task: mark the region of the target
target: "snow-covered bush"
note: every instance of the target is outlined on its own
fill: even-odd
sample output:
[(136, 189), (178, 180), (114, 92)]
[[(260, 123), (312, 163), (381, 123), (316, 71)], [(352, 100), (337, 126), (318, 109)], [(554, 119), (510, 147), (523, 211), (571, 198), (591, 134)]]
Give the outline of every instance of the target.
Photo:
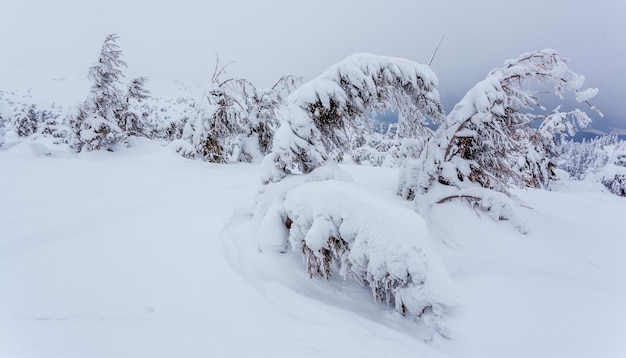
[(554, 160), (557, 168), (564, 170), (569, 174), (570, 178), (578, 180), (583, 180), (588, 172), (597, 172), (609, 162), (609, 148), (613, 148), (618, 142), (617, 136), (613, 135), (608, 135), (580, 142), (568, 141), (562, 141), (558, 147), (558, 152)]
[(408, 161), (419, 158), (425, 145), (424, 138), (402, 138), (390, 139), (384, 138), (382, 139), (370, 139), (366, 145), (353, 149), (350, 155), (353, 161), (358, 164), (368, 164), (375, 166), (394, 168), (404, 167)]
[(112, 151), (114, 145), (123, 141), (125, 137), (123, 132), (115, 122), (98, 114), (96, 109), (92, 107), (92, 103), (86, 102), (77, 109), (77, 114), (70, 117), (69, 125), (71, 130), (71, 134), (69, 142), (71, 148), (78, 152), (85, 150), (89, 151), (98, 150), (107, 150)]
[(61, 108), (54, 105), (48, 110), (41, 111), (41, 123), (39, 126), (37, 133), (43, 136), (50, 136), (57, 139), (56, 142), (58, 143), (65, 142), (69, 133), (69, 129), (67, 125), (64, 121), (64, 116)]
[(5, 136), (6, 132), (5, 125), (4, 121), (0, 113), (0, 147), (2, 147), (4, 145), (5, 141)]
[(565, 141), (559, 146), (559, 154), (555, 159), (558, 168), (567, 171), (571, 179), (578, 180), (588, 180), (602, 183), (611, 193), (622, 196), (626, 196), (626, 142), (618, 139), (616, 135), (607, 135), (588, 141), (579, 142)]
[(607, 165), (599, 171), (600, 181), (611, 193), (621, 196), (626, 196), (626, 141), (621, 141), (610, 147), (611, 154)]
[[(336, 274), (356, 280), (362, 284), (369, 286), (376, 301), (387, 302), (402, 314), (419, 318), (426, 314), (441, 317), (457, 304), (450, 280), (442, 264), (428, 246), (426, 223), (413, 211), (399, 206), (352, 183), (331, 178), (343, 178), (339, 170), (323, 166), (306, 175), (289, 177), (278, 183), (269, 183), (262, 197), (275, 197), (271, 204), (260, 205), (267, 209), (260, 217), (259, 237), (261, 250), (285, 251), (288, 242), (293, 251), (302, 254), (310, 277), (328, 278)], [(282, 195), (276, 196), (276, 191), (283, 191)], [(322, 178), (331, 179), (318, 181)]]
[(13, 126), (17, 135), (20, 137), (26, 137), (31, 135), (36, 132), (38, 127), (41, 122), (41, 113), (33, 103), (31, 105), (23, 107), (20, 112), (16, 115), (15, 120)]
[(262, 179), (266, 182), (277, 182), (290, 173), (309, 173), (325, 161), (340, 158), (350, 150), (350, 144), (369, 130), (368, 111), (383, 111), (393, 107), (399, 111), (399, 131), (404, 136), (427, 138), (431, 132), (426, 126), (426, 117), (438, 123), (444, 118), (437, 88), (437, 78), (429, 67), (408, 60), (367, 54), (357, 54), (349, 57), (328, 69), (321, 75), (298, 88), (286, 100), (286, 107), (281, 114), (282, 123), (276, 134), (270, 159), (266, 159), (264, 163), (273, 167), (264, 169), (269, 176)]

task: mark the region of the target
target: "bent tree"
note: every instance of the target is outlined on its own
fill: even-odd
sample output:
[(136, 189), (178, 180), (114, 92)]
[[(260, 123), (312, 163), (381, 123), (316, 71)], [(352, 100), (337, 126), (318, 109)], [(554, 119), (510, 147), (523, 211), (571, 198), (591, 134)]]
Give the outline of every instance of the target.
[(275, 136), (272, 152), (265, 160), (263, 181), (268, 182), (277, 182), (291, 173), (309, 173), (326, 161), (335, 159), (347, 151), (352, 138), (368, 130), (368, 111), (383, 111), (388, 108), (396, 108), (399, 114), (399, 130), (404, 134), (428, 138), (432, 131), (426, 127), (426, 117), (440, 124), (444, 119), (444, 112), (439, 99), (437, 78), (429, 67), (404, 59), (366, 54), (357, 54), (349, 57), (328, 69), (321, 75), (298, 88), (286, 100), (282, 113), (282, 123)]

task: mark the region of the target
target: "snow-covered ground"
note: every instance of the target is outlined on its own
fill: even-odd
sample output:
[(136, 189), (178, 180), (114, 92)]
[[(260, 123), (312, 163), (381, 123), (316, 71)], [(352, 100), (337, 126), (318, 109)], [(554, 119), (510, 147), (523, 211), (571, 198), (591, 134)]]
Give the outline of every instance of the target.
[[(76, 155), (42, 140), (17, 143), (9, 136), (0, 153), (0, 357), (495, 357), (625, 357), (626, 347), (626, 199), (606, 193), (597, 185), (586, 183), (557, 183), (553, 192), (533, 190), (515, 191), (527, 206), (522, 213), (530, 230), (525, 236), (506, 222), (496, 223), (459, 202), (439, 205), (427, 219), (430, 244), (444, 263), (460, 296), (461, 308), (444, 322), (452, 339), (446, 339), (432, 333), (382, 303), (375, 303), (369, 289), (333, 276), (329, 282), (309, 278), (301, 258), (293, 253), (260, 253), (251, 222), (253, 206), (260, 183), (260, 166), (248, 164), (219, 165), (184, 159), (168, 148), (137, 139), (132, 148)], [(358, 184), (407, 208), (411, 204), (394, 196), (397, 170), (345, 165)]]

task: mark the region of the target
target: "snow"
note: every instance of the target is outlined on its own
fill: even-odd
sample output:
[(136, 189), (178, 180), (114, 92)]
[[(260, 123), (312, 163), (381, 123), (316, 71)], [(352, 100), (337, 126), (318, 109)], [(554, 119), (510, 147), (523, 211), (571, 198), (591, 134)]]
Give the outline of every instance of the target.
[[(260, 164), (218, 164), (181, 158), (173, 148), (135, 139), (131, 148), (71, 155), (67, 149), (43, 139), (20, 142), (8, 131), (0, 158), (0, 357), (192, 357), (209, 356), (244, 357), (255, 356), (280, 357), (623, 357), (626, 353), (626, 263), (623, 258), (626, 251), (626, 199), (607, 193), (601, 185), (585, 182), (558, 181), (552, 191), (517, 190), (513, 193), (525, 203), (522, 213), (530, 231), (524, 236), (507, 222), (496, 222), (456, 201), (437, 205), (421, 225), (427, 225), (426, 243), (440, 259), (460, 297), (460, 308), (444, 322), (450, 340), (435, 334), (385, 304), (373, 302), (369, 289), (339, 276), (328, 280), (310, 279), (300, 256), (291, 252), (258, 251), (252, 211), (260, 184)], [(411, 208), (412, 204), (394, 196), (399, 170), (343, 165), (360, 191), (374, 193), (367, 200), (383, 197), (386, 205)], [(330, 170), (317, 179), (331, 178)]]

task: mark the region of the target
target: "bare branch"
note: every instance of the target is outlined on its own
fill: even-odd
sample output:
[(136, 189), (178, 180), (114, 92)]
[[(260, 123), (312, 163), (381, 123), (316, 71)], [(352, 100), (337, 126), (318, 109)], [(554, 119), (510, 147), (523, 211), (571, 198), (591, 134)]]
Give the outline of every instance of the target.
[(439, 42), (429, 60), (427, 64), (430, 67), (437, 53), (440, 46), (446, 35), (444, 34), (441, 38)]

